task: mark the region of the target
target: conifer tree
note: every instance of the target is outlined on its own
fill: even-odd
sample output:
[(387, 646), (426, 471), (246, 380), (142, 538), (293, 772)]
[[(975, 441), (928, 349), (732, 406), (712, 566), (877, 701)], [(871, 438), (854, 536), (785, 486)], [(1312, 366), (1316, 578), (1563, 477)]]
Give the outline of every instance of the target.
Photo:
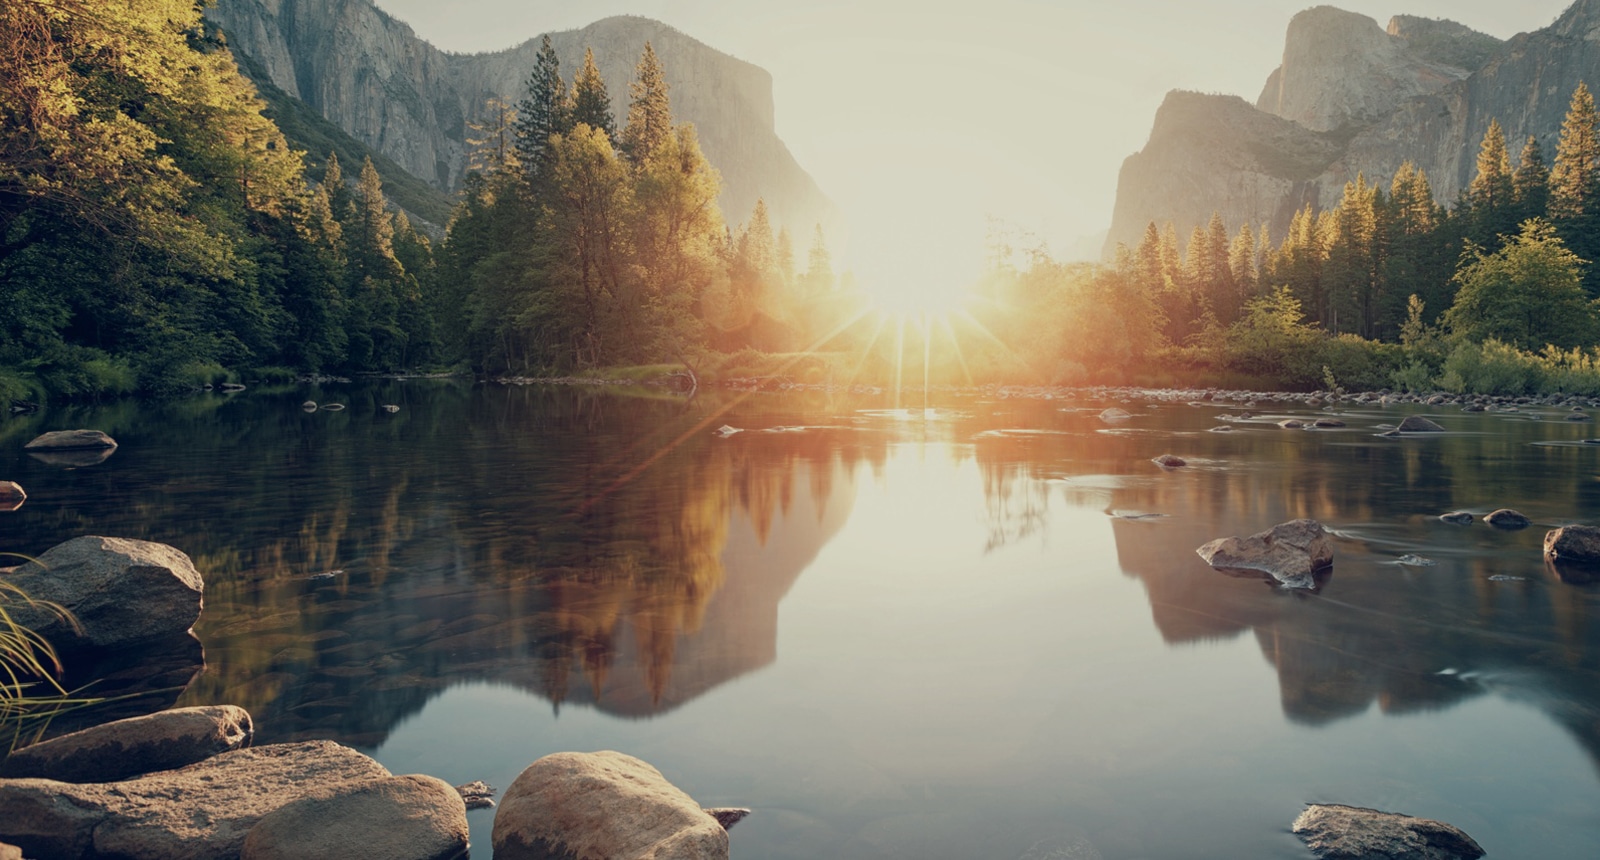
[(1573, 94), (1562, 127), (1555, 162), (1550, 175), (1551, 214), (1557, 219), (1574, 220), (1588, 214), (1594, 208), (1595, 176), (1600, 166), (1600, 136), (1594, 99), (1585, 83), (1580, 82)]
[(343, 176), (341, 166), (336, 154), (330, 151), (325, 165), (321, 186), (327, 195), (329, 211), (334, 218), (341, 222), (347, 220), (350, 215), (352, 198)]
[(825, 235), (821, 225), (817, 223), (809, 251), (807, 269), (803, 279), (803, 291), (808, 298), (814, 298), (832, 292), (835, 288), (835, 277)]
[(774, 255), (774, 262), (779, 281), (785, 288), (792, 288), (796, 283), (796, 276), (795, 257), (792, 239), (786, 227), (781, 227), (777, 234)]
[(1518, 213), (1518, 223), (1534, 217), (1544, 217), (1547, 213), (1549, 198), (1550, 171), (1537, 137), (1530, 135), (1521, 152), (1519, 165), (1513, 177), (1514, 191)]
[(635, 79), (630, 85), (630, 100), (627, 121), (620, 148), (634, 164), (646, 162), (672, 131), (672, 118), (668, 93), (669, 88), (651, 43), (647, 41), (635, 71)]
[(1214, 211), (1207, 226), (1205, 251), (1208, 258), (1206, 266), (1209, 278), (1205, 290), (1211, 309), (1224, 324), (1231, 323), (1242, 303), (1233, 276), (1230, 260), (1230, 242), (1225, 223), (1219, 212)]
[(1254, 296), (1256, 291), (1258, 269), (1257, 265), (1255, 236), (1249, 224), (1244, 223), (1231, 243), (1228, 254), (1229, 269), (1242, 307), (1243, 302)]
[(1501, 243), (1500, 236), (1514, 231), (1517, 213), (1514, 186), (1508, 151), (1503, 130), (1497, 120), (1492, 118), (1481, 142), (1476, 164), (1476, 173), (1468, 189), (1467, 198), (1470, 208), (1471, 235), (1476, 243), (1491, 250), (1497, 250)]
[(604, 82), (596, 65), (592, 49), (586, 48), (583, 64), (574, 79), (572, 90), (572, 109), (571, 120), (574, 125), (583, 124), (604, 132), (609, 140), (616, 140), (615, 124), (610, 99)]
[(517, 154), (525, 172), (530, 177), (548, 173), (550, 166), (550, 139), (552, 135), (566, 133), (572, 126), (572, 106), (567, 87), (561, 75), (559, 60), (553, 48), (550, 37), (545, 35), (525, 88), (525, 95), (516, 108)]

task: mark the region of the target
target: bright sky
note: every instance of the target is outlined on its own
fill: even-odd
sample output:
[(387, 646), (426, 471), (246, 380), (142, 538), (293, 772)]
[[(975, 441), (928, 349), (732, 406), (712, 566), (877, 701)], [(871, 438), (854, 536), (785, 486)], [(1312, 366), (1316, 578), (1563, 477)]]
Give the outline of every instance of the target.
[[(1059, 258), (1098, 253), (1099, 237), (1109, 225), (1121, 162), (1145, 144), (1155, 111), (1171, 88), (1238, 94), (1253, 102), (1281, 56), (1286, 25), (1310, 0), (986, 0), (959, 4), (922, 0), (375, 0), (434, 44), (452, 52), (503, 49), (546, 31), (578, 28), (612, 14), (637, 14), (662, 20), (709, 45), (765, 68), (773, 75), (778, 134), (844, 214), (850, 228), (848, 264), (868, 281), (895, 273), (949, 283), (973, 278), (980, 269), (987, 219), (992, 216), (1045, 239)], [(1335, 5), (1387, 22), (1394, 13), (1449, 18), (1502, 38), (1548, 25), (1572, 0), (1346, 0)]]

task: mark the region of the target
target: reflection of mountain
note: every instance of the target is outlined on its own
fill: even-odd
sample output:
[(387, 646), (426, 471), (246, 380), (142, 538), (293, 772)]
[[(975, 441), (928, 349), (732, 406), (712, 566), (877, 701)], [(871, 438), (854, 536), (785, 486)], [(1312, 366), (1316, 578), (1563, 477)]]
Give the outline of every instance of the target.
[[(1338, 433), (1283, 432), (1264, 424), (1232, 434), (1206, 434), (1221, 408), (1148, 411), (1115, 431), (1083, 415), (1057, 419), (1065, 433), (979, 440), (978, 459), (989, 472), (990, 511), (1010, 513), (996, 531), (1017, 530), (1031, 506), (1017, 501), (1047, 485), (1017, 477), (1056, 479), (1052, 490), (1104, 509), (1164, 513), (1163, 519), (1109, 519), (1121, 568), (1147, 591), (1154, 626), (1167, 643), (1182, 644), (1252, 635), (1277, 675), (1284, 714), (1301, 724), (1320, 725), (1364, 712), (1375, 704), (1386, 715), (1442, 708), (1488, 692), (1536, 704), (1575, 736), (1600, 766), (1600, 626), (1589, 622), (1600, 607), (1600, 587), (1565, 584), (1542, 568), (1539, 547), (1543, 529), (1505, 534), (1479, 524), (1462, 529), (1437, 522), (1440, 511), (1518, 506), (1539, 521), (1593, 519), (1595, 482), (1579, 448), (1538, 448), (1536, 457), (1513, 453), (1553, 433), (1543, 423), (1492, 417), (1448, 419), (1452, 428), (1472, 431), (1439, 439), (1388, 444), (1364, 428), (1396, 416), (1352, 420), (1352, 430)], [(1232, 578), (1208, 569), (1193, 550), (1218, 536), (1250, 534), (1297, 517), (1313, 517), (1343, 531), (1331, 578), (1318, 594), (1284, 591), (1261, 580)], [(1147, 460), (1170, 449), (1191, 460), (1192, 468), (1162, 473)], [(1410, 551), (1437, 560), (1435, 567), (1403, 568), (1392, 561)], [(1481, 468), (1493, 460), (1518, 463), (1518, 470)], [(1527, 578), (1491, 582), (1494, 574)]]

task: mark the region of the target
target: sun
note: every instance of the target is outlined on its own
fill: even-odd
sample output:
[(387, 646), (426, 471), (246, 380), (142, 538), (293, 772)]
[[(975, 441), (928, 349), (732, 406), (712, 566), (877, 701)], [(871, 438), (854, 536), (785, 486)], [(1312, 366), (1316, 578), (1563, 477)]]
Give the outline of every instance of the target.
[(861, 278), (859, 286), (873, 309), (881, 313), (901, 318), (946, 317), (964, 310), (973, 300), (975, 279), (969, 279), (957, 270), (934, 271), (924, 265), (908, 265), (898, 269), (881, 269)]

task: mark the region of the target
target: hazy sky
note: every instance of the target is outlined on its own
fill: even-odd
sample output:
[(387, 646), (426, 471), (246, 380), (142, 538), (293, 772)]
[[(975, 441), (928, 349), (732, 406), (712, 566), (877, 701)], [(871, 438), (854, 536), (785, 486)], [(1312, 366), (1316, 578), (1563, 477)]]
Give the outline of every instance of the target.
[[(909, 0), (376, 0), (379, 6), (412, 25), (420, 36), (449, 51), (485, 51), (508, 47), (545, 31), (577, 28), (614, 13), (655, 17), (714, 47), (766, 68), (774, 78), (777, 130), (801, 163), (840, 206), (851, 227), (849, 263), (865, 276), (900, 269), (930, 279), (964, 278), (978, 270), (987, 216), (1003, 219), (1046, 239), (1060, 256), (1109, 226), (1121, 160), (1143, 147), (1155, 111), (1168, 90), (1179, 88), (1241, 95), (1253, 103), (1281, 55), (1286, 25), (1295, 12), (1314, 4), (1300, 0), (1066, 0), (980, 0), (958, 4)], [(1572, 0), (1393, 0), (1349, 0), (1335, 5), (1387, 22), (1394, 13), (1449, 18), (1502, 38), (1548, 25)], [(727, 213), (733, 222), (749, 213)]]

